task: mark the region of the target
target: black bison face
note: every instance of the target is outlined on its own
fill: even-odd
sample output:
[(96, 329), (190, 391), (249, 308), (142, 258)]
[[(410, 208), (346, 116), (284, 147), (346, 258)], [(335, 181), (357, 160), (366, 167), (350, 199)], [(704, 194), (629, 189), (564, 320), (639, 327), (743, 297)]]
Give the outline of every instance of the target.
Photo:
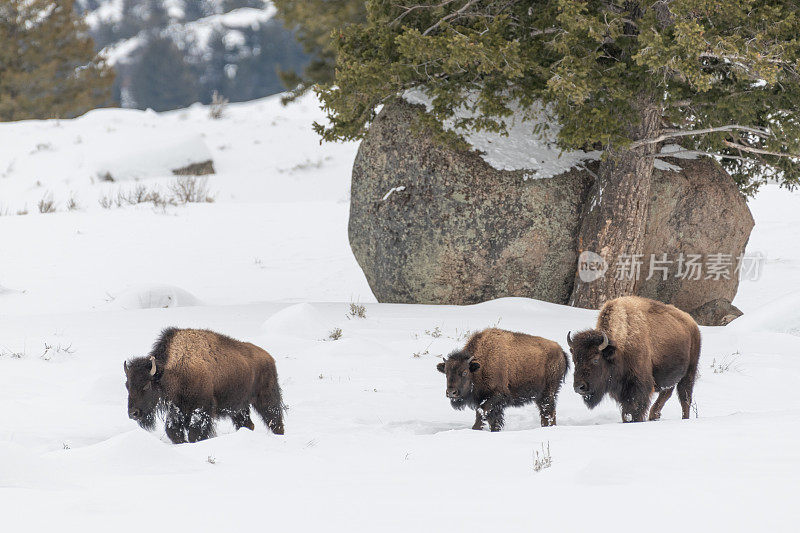
[(614, 363), (614, 357), (616, 350), (615, 344), (609, 340), (605, 333), (597, 330), (587, 330), (574, 335), (568, 334), (567, 338), (570, 348), (575, 368), (574, 375), (574, 391), (581, 395), (586, 405), (590, 408), (596, 407), (606, 393), (611, 375), (611, 367)]
[(126, 376), (126, 387), (128, 391), (128, 416), (145, 429), (150, 430), (154, 429), (156, 421), (156, 412), (160, 397), (157, 385), (157, 378), (155, 361), (147, 358), (140, 358), (123, 364)]
[(480, 369), (480, 364), (467, 354), (463, 352), (455, 352), (449, 356), (447, 360), (437, 364), (437, 370), (445, 374), (447, 379), (446, 395), (450, 400), (452, 406), (457, 409), (462, 409), (472, 400), (473, 382), (473, 373)]

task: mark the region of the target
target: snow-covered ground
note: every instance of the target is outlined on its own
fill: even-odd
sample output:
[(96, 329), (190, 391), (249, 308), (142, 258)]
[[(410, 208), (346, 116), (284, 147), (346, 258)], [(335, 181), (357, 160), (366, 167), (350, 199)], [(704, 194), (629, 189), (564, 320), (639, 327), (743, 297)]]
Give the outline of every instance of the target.
[[(608, 400), (590, 412), (571, 389), (571, 374), (558, 400), (558, 427), (541, 428), (535, 407), (507, 410), (507, 428), (500, 433), (470, 431), (473, 413), (453, 411), (444, 395), (444, 378), (434, 369), (438, 357), (461, 345), (468, 331), (491, 325), (538, 334), (564, 343), (566, 331), (592, 325), (596, 313), (525, 299), (505, 299), (467, 307), (377, 305), (346, 243), (349, 175), (356, 145), (320, 145), (309, 124), (324, 117), (313, 98), (284, 109), (273, 98), (230, 106), (225, 118), (214, 122), (202, 106), (165, 114), (118, 110), (96, 111), (76, 120), (0, 124), (0, 218), (0, 516), (4, 531), (139, 531), (143, 529), (331, 531), (537, 531), (795, 531), (800, 470), (800, 400), (796, 391), (800, 376), (800, 226), (799, 195), (768, 186), (750, 205), (757, 223), (748, 249), (768, 257), (762, 279), (743, 283), (736, 302), (746, 314), (726, 328), (705, 328), (694, 418), (682, 422), (677, 398), (667, 403), (662, 422), (622, 425), (616, 406)], [(228, 422), (218, 424), (218, 437), (198, 444), (170, 445), (162, 430), (148, 434), (127, 418), (122, 360), (145, 353), (160, 330), (167, 326), (207, 327), (259, 344), (275, 355), (287, 410), (285, 436), (272, 436), (262, 425), (235, 433)], [(137, 185), (167, 191), (174, 160), (198, 153), (211, 154), (218, 172), (207, 183), (216, 201), (158, 209), (146, 204), (103, 209), (97, 199)], [(534, 454), (549, 446), (553, 466), (534, 472)], [(58, 212), (38, 214), (37, 201), (51, 193)], [(366, 304), (366, 318), (347, 317), (350, 301)], [(114, 183), (97, 180), (103, 170), (119, 178)], [(341, 340), (326, 339), (333, 328), (342, 328)], [(75, 197), (79, 210), (67, 211), (68, 196)]]

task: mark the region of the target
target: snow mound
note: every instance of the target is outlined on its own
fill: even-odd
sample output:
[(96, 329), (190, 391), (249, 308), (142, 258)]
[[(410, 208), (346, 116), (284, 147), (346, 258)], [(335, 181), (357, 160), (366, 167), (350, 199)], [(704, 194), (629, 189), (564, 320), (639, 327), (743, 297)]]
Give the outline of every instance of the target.
[(128, 289), (116, 295), (112, 303), (114, 307), (127, 310), (136, 309), (147, 309), (181, 307), (187, 307), (199, 305), (200, 301), (188, 292), (178, 287), (167, 285), (143, 285)]
[(21, 292), (18, 290), (9, 288), (4, 286), (0, 284), (0, 296), (5, 295), (14, 294), (18, 294)]
[[(520, 107), (511, 119), (499, 119), (506, 127), (507, 135), (489, 132), (475, 132), (454, 127), (456, 120), (478, 116), (477, 112), (462, 106), (454, 116), (444, 122), (444, 128), (460, 134), (473, 150), (480, 152), (483, 159), (494, 168), (507, 171), (522, 170), (532, 171), (526, 178), (542, 179), (554, 177), (576, 167), (580, 167), (586, 161), (599, 159), (601, 152), (597, 151), (585, 152), (581, 150), (566, 151), (557, 146), (557, 137), (561, 127), (547, 118), (545, 109), (541, 107), (523, 112)], [(410, 103), (424, 105), (429, 112), (432, 108), (432, 99), (420, 89), (405, 91), (403, 98)], [(547, 122), (548, 127), (538, 134), (534, 134), (534, 127)]]
[(138, 180), (157, 176), (172, 175), (172, 171), (182, 168), (194, 163), (200, 163), (212, 160), (212, 156), (202, 137), (198, 135), (193, 135), (177, 138), (158, 135), (140, 141), (134, 149), (128, 148), (124, 151), (107, 155), (107, 158), (97, 163), (96, 176), (110, 176), (115, 181)]
[(302, 303), (287, 307), (273, 314), (262, 324), (261, 329), (264, 333), (274, 336), (284, 336), (299, 337), (314, 340), (325, 339), (333, 329), (337, 327), (335, 323), (326, 318), (319, 310), (309, 303)]
[(735, 330), (748, 331), (757, 331), (761, 330), (800, 336), (800, 308), (797, 303), (800, 299), (800, 291), (794, 291), (736, 319), (728, 327)]

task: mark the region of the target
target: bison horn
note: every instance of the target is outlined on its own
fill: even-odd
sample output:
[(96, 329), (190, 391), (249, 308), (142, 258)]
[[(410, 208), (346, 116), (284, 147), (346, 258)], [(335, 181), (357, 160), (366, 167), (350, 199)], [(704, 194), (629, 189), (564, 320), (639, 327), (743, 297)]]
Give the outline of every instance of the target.
[(568, 331), (567, 336), (567, 340), (569, 345), (571, 346), (572, 342), (571, 335), (571, 331)]
[(127, 360), (123, 362), (123, 367), (126, 374), (127, 374), (128, 370)]
[(609, 344), (609, 340), (606, 334), (603, 331), (603, 340), (601, 344), (599, 345), (598, 349), (599, 351), (603, 351)]
[(156, 357), (152, 356), (150, 358), (152, 365), (149, 373), (151, 377), (155, 375), (157, 370), (155, 358)]
[(471, 356), (470, 356), (466, 362), (468, 364), (473, 361), (473, 360), (475, 356), (473, 355)]

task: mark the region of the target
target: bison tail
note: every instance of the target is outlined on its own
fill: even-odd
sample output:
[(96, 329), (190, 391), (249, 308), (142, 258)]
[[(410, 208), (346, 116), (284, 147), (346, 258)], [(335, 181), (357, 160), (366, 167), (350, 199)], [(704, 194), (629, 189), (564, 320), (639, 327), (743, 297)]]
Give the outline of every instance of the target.
[(565, 365), (563, 374), (561, 378), (562, 383), (566, 381), (566, 377), (568, 372), (570, 368), (570, 361), (568, 355), (564, 351), (562, 348), (561, 352)]

